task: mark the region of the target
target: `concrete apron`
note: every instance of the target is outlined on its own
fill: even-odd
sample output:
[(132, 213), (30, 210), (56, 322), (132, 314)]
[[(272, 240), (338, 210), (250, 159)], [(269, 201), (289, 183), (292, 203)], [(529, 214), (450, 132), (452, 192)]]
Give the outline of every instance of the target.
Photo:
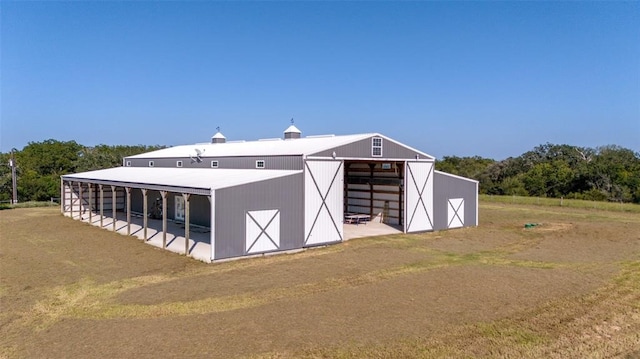
[[(344, 240), (367, 237), (402, 233), (401, 227), (383, 224), (374, 220), (358, 224), (344, 224)], [(211, 264), (210, 229), (206, 228), (190, 226), (189, 256), (193, 258)], [(185, 243), (184, 230), (184, 224), (167, 220), (166, 249), (179, 254), (184, 254)], [(147, 244), (162, 248), (162, 220), (148, 218)], [(142, 240), (144, 236), (142, 216), (132, 214), (130, 232), (132, 236)], [(118, 212), (116, 216), (116, 232), (123, 235), (127, 235), (126, 213)], [(112, 217), (104, 215), (102, 229), (113, 230)], [(100, 227), (100, 214), (94, 212), (92, 216), (91, 225)], [(85, 211), (81, 214), (83, 222), (89, 223), (89, 213)], [(76, 211), (72, 219), (80, 219)], [(64, 214), (69, 217), (69, 211)]]
[(357, 238), (403, 233), (403, 229), (399, 226), (389, 225), (383, 223), (377, 222), (375, 221), (371, 221), (358, 224), (349, 224), (345, 223), (343, 226), (344, 232), (344, 239), (347, 240)]
[[(193, 258), (207, 263), (211, 262), (210, 228), (194, 227), (193, 225), (190, 227), (188, 255)], [(166, 249), (174, 253), (184, 254), (185, 250), (184, 224), (167, 220)], [(162, 220), (148, 218), (147, 239), (146, 243), (162, 249)], [(131, 221), (130, 232), (132, 236), (142, 240), (144, 238), (143, 221), (142, 216), (137, 216), (131, 215)], [(120, 234), (127, 235), (127, 230), (126, 213), (116, 213), (116, 232)], [(105, 215), (103, 218), (102, 229), (113, 230), (113, 221), (111, 217)], [(100, 227), (100, 214), (94, 212), (91, 219), (91, 225)], [(81, 219), (84, 223), (89, 223), (89, 212), (81, 213), (81, 218), (75, 213), (73, 219)], [(69, 216), (68, 212), (64, 215)]]

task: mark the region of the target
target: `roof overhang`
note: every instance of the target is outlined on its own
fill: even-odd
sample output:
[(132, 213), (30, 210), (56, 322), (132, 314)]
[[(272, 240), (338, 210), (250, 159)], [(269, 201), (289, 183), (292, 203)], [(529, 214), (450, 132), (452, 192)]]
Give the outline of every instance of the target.
[(70, 181), (84, 183), (88, 183), (154, 190), (162, 190), (179, 193), (186, 193), (200, 195), (208, 195), (214, 190), (298, 174), (303, 171), (250, 169), (222, 169), (188, 168), (116, 167), (112, 168), (66, 175), (61, 176), (63, 181)]
[(479, 183), (479, 181), (469, 178), (444, 172), (436, 170), (434, 172), (440, 175), (448, 176), (454, 178), (455, 178), (466, 181), (477, 183)]

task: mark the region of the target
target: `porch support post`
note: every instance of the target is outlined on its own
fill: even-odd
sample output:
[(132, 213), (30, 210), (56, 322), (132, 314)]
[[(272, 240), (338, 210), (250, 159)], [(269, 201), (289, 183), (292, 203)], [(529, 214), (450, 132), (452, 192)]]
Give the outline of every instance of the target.
[(162, 199), (162, 218), (163, 238), (163, 242), (162, 249), (166, 248), (166, 244), (167, 224), (167, 213), (166, 209), (167, 205), (167, 191), (160, 191)]
[(127, 235), (131, 234), (130, 230), (131, 226), (131, 188), (129, 187), (125, 187), (126, 195), (126, 207), (127, 227)]
[(184, 199), (185, 205), (185, 256), (189, 255), (188, 254), (189, 245), (190, 229), (190, 205), (189, 200), (191, 195), (187, 193), (183, 193), (182, 195)]
[(79, 217), (81, 221), (83, 219), (82, 214), (83, 216), (83, 187), (82, 182), (78, 182), (78, 188), (79, 206)]
[(70, 218), (73, 219), (73, 182), (71, 181), (69, 182), (70, 194), (69, 198), (70, 202)]
[(111, 185), (112, 195), (112, 210), (113, 222), (112, 227), (114, 232), (116, 231), (116, 227), (117, 215), (116, 210), (117, 212), (116, 203), (116, 187), (115, 185)]
[(104, 209), (104, 193), (103, 184), (99, 184), (99, 193), (100, 197), (99, 202), (100, 200), (100, 225), (101, 229), (103, 227)]
[(142, 187), (141, 191), (143, 195), (143, 240), (146, 241), (147, 239), (148, 217), (148, 207), (147, 194), (148, 190), (143, 188)]
[(88, 198), (89, 206), (89, 223), (92, 224), (93, 205), (93, 186), (95, 186), (91, 183), (90, 182), (88, 187), (89, 193), (89, 200)]

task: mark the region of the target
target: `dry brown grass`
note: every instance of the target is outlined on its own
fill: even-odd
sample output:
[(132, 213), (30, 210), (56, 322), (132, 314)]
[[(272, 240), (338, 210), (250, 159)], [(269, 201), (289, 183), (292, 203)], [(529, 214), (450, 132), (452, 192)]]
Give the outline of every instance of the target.
[[(481, 227), (443, 232), (358, 239), (339, 245), (298, 253), (209, 265), (148, 246), (136, 240), (61, 217), (54, 207), (1, 211), (0, 358), (45, 357), (176, 357), (349, 358), (514, 357), (535, 358), (632, 357), (640, 355), (640, 218), (635, 214), (579, 209), (492, 205), (481, 205)], [(523, 229), (524, 223), (541, 223), (533, 229)]]

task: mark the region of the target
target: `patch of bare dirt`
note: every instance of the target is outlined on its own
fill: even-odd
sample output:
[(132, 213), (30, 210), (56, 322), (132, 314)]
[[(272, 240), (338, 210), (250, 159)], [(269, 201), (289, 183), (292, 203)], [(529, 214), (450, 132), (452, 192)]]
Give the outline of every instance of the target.
[(633, 224), (617, 223), (599, 223), (581, 222), (564, 228), (559, 231), (555, 230), (533, 229), (542, 235), (528, 248), (514, 254), (511, 258), (539, 261), (570, 263), (609, 263), (640, 258), (640, 239), (636, 239), (638, 226)]
[(524, 228), (524, 230), (535, 231), (540, 231), (544, 232), (553, 231), (563, 231), (570, 230), (574, 227), (574, 223), (553, 222), (550, 222), (546, 223), (541, 223), (532, 228)]

